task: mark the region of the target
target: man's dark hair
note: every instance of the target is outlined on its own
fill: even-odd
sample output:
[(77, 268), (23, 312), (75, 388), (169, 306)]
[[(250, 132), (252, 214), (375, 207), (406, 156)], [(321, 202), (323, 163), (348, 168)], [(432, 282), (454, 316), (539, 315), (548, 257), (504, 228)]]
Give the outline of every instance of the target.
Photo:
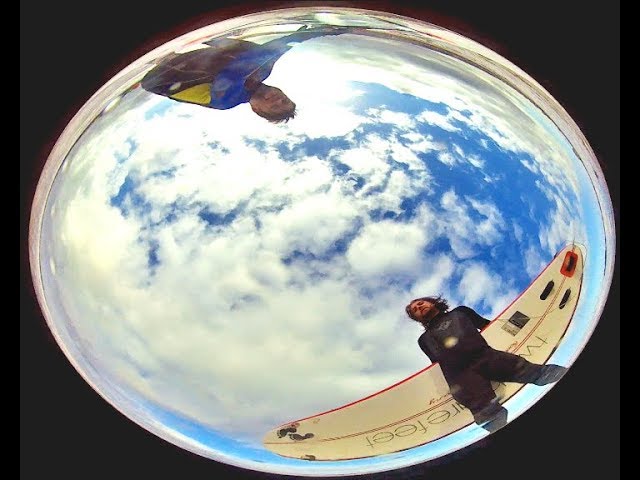
[(446, 299), (439, 295), (440, 296), (434, 296), (422, 297), (414, 299), (405, 307), (405, 310), (410, 319), (417, 321), (413, 316), (409, 308), (413, 303), (420, 300), (427, 301), (431, 303), (442, 313), (446, 313), (449, 309), (449, 305)]
[(253, 107), (254, 112), (263, 118), (274, 124), (285, 123), (292, 119), (296, 116), (297, 112), (294, 105), (293, 109), (291, 109), (274, 113), (262, 111), (258, 111)]

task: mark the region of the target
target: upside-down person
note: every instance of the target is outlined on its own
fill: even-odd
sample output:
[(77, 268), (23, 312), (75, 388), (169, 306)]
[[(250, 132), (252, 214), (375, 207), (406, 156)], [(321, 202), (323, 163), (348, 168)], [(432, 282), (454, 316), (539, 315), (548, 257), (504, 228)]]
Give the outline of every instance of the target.
[(169, 56), (147, 73), (141, 82), (141, 86), (146, 90), (182, 102), (196, 104), (215, 109), (225, 110), (247, 102), (255, 113), (273, 123), (286, 122), (296, 115), (296, 104), (283, 92), (278, 88), (264, 83), (279, 58), (298, 43), (317, 37), (343, 34), (348, 32), (348, 28), (325, 26), (310, 28), (304, 26), (289, 35), (261, 44), (243, 40), (227, 38), (216, 38), (203, 43), (207, 47)]

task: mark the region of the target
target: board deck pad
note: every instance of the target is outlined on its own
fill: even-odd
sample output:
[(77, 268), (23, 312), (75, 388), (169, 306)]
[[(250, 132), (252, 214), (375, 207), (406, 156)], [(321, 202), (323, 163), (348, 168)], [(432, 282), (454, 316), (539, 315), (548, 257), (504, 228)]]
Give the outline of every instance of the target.
[[(332, 461), (362, 458), (392, 453), (420, 446), (460, 430), (474, 421), (470, 412), (452, 398), (440, 367), (436, 363), (393, 385), (370, 396), (338, 408), (303, 419), (286, 423), (268, 432), (263, 439), (264, 446), (271, 451), (285, 457), (322, 461)], [(546, 363), (563, 337), (572, 319), (581, 289), (584, 259), (581, 247), (571, 244), (561, 250), (530, 285), (500, 314), (482, 332), (489, 345), (496, 349), (511, 352), (536, 363)], [(497, 383), (493, 385), (502, 404), (523, 388), (522, 383)]]

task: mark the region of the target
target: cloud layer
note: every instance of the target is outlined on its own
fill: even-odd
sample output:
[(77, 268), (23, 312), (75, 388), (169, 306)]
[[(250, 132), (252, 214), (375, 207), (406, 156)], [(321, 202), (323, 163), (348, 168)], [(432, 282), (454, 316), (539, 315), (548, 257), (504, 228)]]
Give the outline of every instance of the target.
[(405, 317), (404, 305), (413, 298), (431, 293), (447, 295), (453, 305), (464, 303), (491, 317), (503, 309), (532, 279), (562, 245), (582, 234), (576, 200), (575, 157), (531, 105), (489, 76), (440, 54), (382, 39), (347, 35), (313, 40), (297, 46), (279, 60), (267, 82), (286, 91), (298, 105), (300, 114), (287, 125), (271, 125), (255, 115), (246, 104), (224, 112), (183, 104), (135, 90), (93, 124), (71, 152), (48, 210), (56, 226), (53, 264), (65, 307), (90, 362), (151, 402), (235, 437), (258, 441), (263, 432), (277, 424), (344, 404), (396, 382), (429, 364), (416, 345), (419, 328)]

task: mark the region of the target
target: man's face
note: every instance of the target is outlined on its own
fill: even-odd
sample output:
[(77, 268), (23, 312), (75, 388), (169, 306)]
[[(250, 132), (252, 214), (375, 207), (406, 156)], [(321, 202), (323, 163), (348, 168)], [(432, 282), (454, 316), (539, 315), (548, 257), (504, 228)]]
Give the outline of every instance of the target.
[(416, 300), (409, 305), (409, 310), (414, 318), (419, 321), (424, 321), (429, 319), (433, 317), (438, 311), (437, 307), (432, 303), (426, 300)]
[(255, 93), (253, 98), (251, 99), (252, 103), (258, 103), (261, 110), (264, 110), (272, 112), (285, 112), (295, 108), (295, 104), (280, 90), (276, 88), (265, 88)]

